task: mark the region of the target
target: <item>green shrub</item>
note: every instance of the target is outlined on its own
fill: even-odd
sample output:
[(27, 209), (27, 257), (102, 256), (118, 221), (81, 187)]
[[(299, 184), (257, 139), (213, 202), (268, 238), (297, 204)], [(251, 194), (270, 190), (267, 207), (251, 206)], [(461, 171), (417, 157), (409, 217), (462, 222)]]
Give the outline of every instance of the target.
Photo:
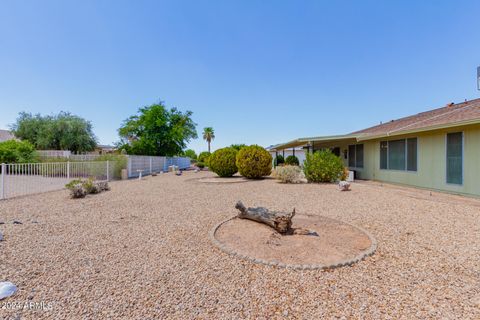
[(110, 161), (109, 165), (113, 168), (113, 177), (110, 178), (120, 179), (121, 177), (121, 173), (122, 169), (126, 169), (128, 164), (128, 160), (127, 156), (120, 154), (104, 154), (95, 159), (94, 161)]
[(207, 166), (208, 166), (208, 158), (210, 157), (211, 153), (206, 151), (205, 152), (201, 152), (198, 156), (197, 158), (198, 162), (202, 162), (203, 163)]
[(236, 163), (237, 150), (227, 147), (225, 148), (219, 149), (210, 155), (209, 160), (209, 169), (214, 172), (221, 177), (230, 177), (234, 175), (238, 171)]
[(196, 166), (201, 169), (205, 168), (205, 164), (204, 163), (199, 161), (199, 162), (196, 163)]
[(64, 186), (70, 190), (70, 194), (72, 198), (82, 198), (89, 194), (96, 194), (101, 192), (111, 190), (107, 181), (95, 181), (92, 177), (87, 179), (74, 179)]
[(87, 178), (89, 179), (84, 180), (82, 186), (83, 184), (84, 189), (86, 190), (87, 194), (94, 194), (99, 193), (99, 190), (97, 189), (93, 179), (91, 178)]
[(76, 179), (72, 180), (64, 186), (68, 189), (72, 189), (75, 185), (82, 184), (83, 184), (83, 180), (79, 179)]
[(281, 165), (285, 163), (285, 159), (284, 159), (283, 155), (277, 155), (274, 160), (274, 165), (276, 166)]
[(309, 182), (334, 182), (338, 180), (342, 175), (344, 171), (344, 167), (343, 162), (341, 158), (335, 155), (329, 150), (321, 150), (323, 151), (318, 151), (312, 154), (308, 153), (306, 155), (306, 159), (304, 163), (304, 172), (306, 177)]
[(26, 141), (8, 140), (0, 143), (0, 163), (27, 163), (36, 162), (38, 159), (34, 146), (30, 142)]
[(273, 173), (273, 177), (283, 182), (284, 183), (300, 183), (305, 181), (305, 176), (302, 170), (299, 166), (289, 165), (285, 165), (287, 166), (279, 166), (274, 169)]
[(236, 164), (238, 168), (239, 173), (243, 176), (250, 179), (257, 179), (266, 176), (270, 175), (272, 167), (272, 157), (268, 151), (261, 147), (256, 145), (251, 145), (243, 148), (238, 152), (236, 160)]
[(247, 146), (244, 144), (233, 144), (231, 145), (230, 146), (230, 147), (238, 151), (243, 148)]
[(297, 166), (299, 165), (299, 161), (297, 157), (293, 155), (289, 155), (285, 160), (285, 164), (293, 166)]

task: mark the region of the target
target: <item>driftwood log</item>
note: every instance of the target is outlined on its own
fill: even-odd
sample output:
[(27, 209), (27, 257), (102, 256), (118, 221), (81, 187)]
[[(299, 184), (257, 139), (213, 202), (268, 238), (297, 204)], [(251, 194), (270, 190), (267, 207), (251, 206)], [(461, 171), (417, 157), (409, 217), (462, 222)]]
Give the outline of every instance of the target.
[(292, 228), (292, 219), (295, 215), (295, 209), (291, 212), (286, 212), (270, 211), (266, 208), (262, 207), (251, 208), (251, 207), (246, 208), (240, 200), (234, 207), (240, 211), (237, 216), (238, 218), (251, 220), (268, 225), (281, 234), (288, 234), (311, 235), (319, 235), (314, 232), (301, 228)]
[(295, 214), (295, 209), (290, 213), (270, 211), (266, 208), (262, 207), (252, 208), (246, 208), (240, 200), (234, 207), (240, 211), (237, 217), (243, 219), (248, 219), (262, 223), (268, 225), (273, 228), (278, 232), (282, 234), (286, 234), (290, 232), (292, 224), (292, 219)]

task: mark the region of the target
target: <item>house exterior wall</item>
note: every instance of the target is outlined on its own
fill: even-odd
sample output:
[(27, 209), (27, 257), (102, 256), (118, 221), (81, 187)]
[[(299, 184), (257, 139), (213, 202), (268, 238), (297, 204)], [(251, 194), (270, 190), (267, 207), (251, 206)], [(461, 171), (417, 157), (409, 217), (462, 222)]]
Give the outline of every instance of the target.
[[(351, 168), (357, 170), (359, 178), (409, 185), (418, 187), (464, 194), (471, 195), (480, 196), (480, 125), (469, 126), (446, 129), (433, 132), (427, 132), (393, 137), (386, 139), (382, 139), (360, 142), (364, 144), (364, 169)], [(404, 138), (412, 138), (417, 137), (417, 171), (413, 172), (394, 170), (390, 170), (380, 169), (380, 141), (396, 140)], [(446, 184), (446, 135), (451, 132), (463, 132), (463, 185)]]

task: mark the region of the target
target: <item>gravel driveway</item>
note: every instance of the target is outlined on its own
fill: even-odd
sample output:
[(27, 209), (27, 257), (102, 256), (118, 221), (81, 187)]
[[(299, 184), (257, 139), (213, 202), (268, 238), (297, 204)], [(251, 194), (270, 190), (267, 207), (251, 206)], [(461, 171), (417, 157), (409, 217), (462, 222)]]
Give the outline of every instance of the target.
[[(179, 177), (169, 174), (138, 180), (113, 182), (111, 191), (77, 200), (69, 199), (66, 191), (54, 192), (0, 202), (0, 232), (4, 234), (5, 241), (0, 242), (0, 281), (9, 280), (19, 287), (17, 294), (0, 302), (0, 318), (45, 319), (274, 319), (320, 319), (324, 318), (395, 319), (480, 319), (480, 200), (365, 182), (352, 184), (352, 192), (339, 192), (334, 185), (284, 185), (270, 179), (243, 183), (209, 184), (194, 182), (192, 178), (209, 177), (210, 173), (188, 172)], [(273, 268), (235, 259), (223, 253), (211, 244), (208, 233), (215, 224), (235, 214), (234, 203), (240, 199), (248, 206), (265, 206), (279, 210), (289, 210), (295, 207), (298, 213), (317, 214), (356, 224), (372, 233), (378, 242), (377, 253), (354, 266), (327, 271), (297, 271)], [(16, 219), (23, 224), (12, 224)]]

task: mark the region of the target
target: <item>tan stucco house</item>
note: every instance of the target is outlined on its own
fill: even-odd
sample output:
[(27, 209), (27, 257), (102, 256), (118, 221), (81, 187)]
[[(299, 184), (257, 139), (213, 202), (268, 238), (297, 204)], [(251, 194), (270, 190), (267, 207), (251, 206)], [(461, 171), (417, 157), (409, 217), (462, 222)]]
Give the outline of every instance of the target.
[(289, 142), (276, 145), (270, 150), (280, 153), (284, 149), (288, 149), (302, 146), (308, 152), (329, 148), (344, 160), (345, 166), (356, 172), (357, 178), (375, 180), (457, 193), (480, 196), (480, 98), (455, 104), (451, 103), (444, 107), (395, 120), (349, 134), (334, 136), (299, 138)]

